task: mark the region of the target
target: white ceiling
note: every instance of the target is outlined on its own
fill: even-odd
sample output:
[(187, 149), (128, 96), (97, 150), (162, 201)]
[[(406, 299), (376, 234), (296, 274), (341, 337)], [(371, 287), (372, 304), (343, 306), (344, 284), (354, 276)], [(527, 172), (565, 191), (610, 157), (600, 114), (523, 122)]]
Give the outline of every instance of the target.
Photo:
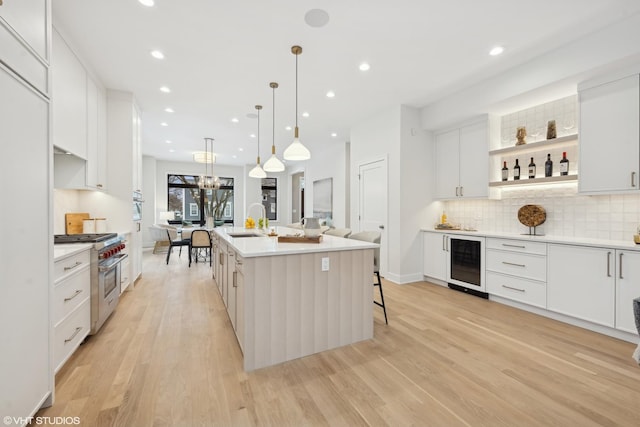
[[(293, 132), (284, 129), (295, 123), (295, 58), (290, 49), (296, 43), (304, 48), (299, 60), (299, 113), (309, 111), (309, 118), (299, 117), (300, 139), (314, 149), (348, 140), (350, 125), (383, 109), (402, 104), (421, 107), (610, 24), (640, 10), (639, 0), (397, 0), (393, 1), (297, 0), (260, 1), (156, 0), (153, 8), (144, 7), (136, 0), (55, 0), (52, 7), (55, 25), (108, 88), (133, 92), (143, 114), (143, 153), (163, 160), (192, 161), (192, 152), (204, 149), (204, 137), (213, 137), (219, 164), (241, 165), (255, 162), (257, 139), (249, 136), (257, 131), (257, 120), (246, 117), (261, 103), (260, 150), (263, 162), (269, 157), (272, 138), (272, 93), (268, 82), (275, 81), (281, 85), (276, 91), (276, 148), (280, 155), (292, 139)], [(314, 29), (305, 23), (305, 12), (319, 8), (328, 12), (330, 19), (326, 26)], [(497, 57), (487, 55), (494, 45), (504, 45), (505, 53)], [(160, 61), (149, 56), (154, 48), (163, 51), (167, 58)], [(371, 69), (364, 73), (357, 68), (362, 61), (370, 63)], [(158, 91), (164, 84), (173, 90), (169, 95)], [(333, 100), (324, 96), (328, 90), (336, 91)], [(174, 109), (175, 113), (165, 113), (166, 106)]]

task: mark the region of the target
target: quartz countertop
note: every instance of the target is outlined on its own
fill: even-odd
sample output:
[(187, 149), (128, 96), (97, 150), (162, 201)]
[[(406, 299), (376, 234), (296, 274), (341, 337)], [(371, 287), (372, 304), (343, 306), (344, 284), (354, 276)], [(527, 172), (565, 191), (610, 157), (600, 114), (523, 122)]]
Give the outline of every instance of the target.
[[(258, 229), (248, 229), (240, 227), (217, 227), (212, 230), (236, 250), (238, 254), (244, 257), (256, 257), (311, 253), (379, 248), (378, 244), (351, 239), (347, 239), (334, 236), (324, 235), (321, 243), (288, 243), (278, 242), (278, 237), (272, 237)], [(302, 233), (302, 230), (279, 226), (274, 229), (279, 236), (294, 235), (298, 233)], [(229, 233), (260, 233), (264, 235), (258, 237), (232, 237)]]
[(531, 235), (511, 233), (459, 230), (441, 230), (430, 228), (422, 228), (420, 231), (454, 235), (454, 234), (495, 238), (502, 238), (515, 240), (532, 241), (546, 243), (563, 244), (618, 249), (640, 251), (640, 245), (634, 243), (632, 235), (628, 241), (602, 239), (579, 237), (558, 236), (550, 235)]
[(93, 245), (93, 243), (73, 243), (69, 244), (54, 244), (54, 262), (55, 262), (78, 253), (90, 249)]

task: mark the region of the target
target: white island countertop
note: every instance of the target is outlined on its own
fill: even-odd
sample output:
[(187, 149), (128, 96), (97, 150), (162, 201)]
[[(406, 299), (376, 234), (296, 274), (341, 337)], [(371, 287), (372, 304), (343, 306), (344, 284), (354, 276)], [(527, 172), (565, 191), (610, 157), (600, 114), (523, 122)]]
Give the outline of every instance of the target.
[(76, 254), (85, 250), (90, 249), (93, 245), (93, 243), (72, 243), (68, 244), (64, 243), (62, 244), (54, 244), (54, 262)]
[[(240, 227), (217, 227), (212, 230), (235, 249), (237, 253), (244, 257), (256, 257), (311, 253), (318, 252), (326, 252), (352, 250), (378, 248), (379, 244), (333, 236), (323, 235), (321, 243), (288, 243), (278, 242), (278, 237), (274, 236), (269, 236), (264, 232), (258, 229), (248, 229)], [(301, 234), (302, 230), (279, 226), (275, 228), (275, 232), (280, 236)], [(263, 234), (259, 237), (232, 237), (233, 234), (243, 234), (248, 233)]]

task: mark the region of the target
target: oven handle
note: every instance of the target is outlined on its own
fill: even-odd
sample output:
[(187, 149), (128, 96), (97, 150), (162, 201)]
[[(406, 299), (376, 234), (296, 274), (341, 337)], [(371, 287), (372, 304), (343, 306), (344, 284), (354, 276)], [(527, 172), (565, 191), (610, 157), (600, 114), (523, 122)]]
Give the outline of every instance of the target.
[(108, 272), (112, 270), (118, 266), (124, 259), (128, 257), (128, 254), (119, 254), (122, 256), (119, 256), (117, 261), (111, 264), (107, 267), (100, 266), (98, 267), (98, 271), (102, 273), (104, 272)]

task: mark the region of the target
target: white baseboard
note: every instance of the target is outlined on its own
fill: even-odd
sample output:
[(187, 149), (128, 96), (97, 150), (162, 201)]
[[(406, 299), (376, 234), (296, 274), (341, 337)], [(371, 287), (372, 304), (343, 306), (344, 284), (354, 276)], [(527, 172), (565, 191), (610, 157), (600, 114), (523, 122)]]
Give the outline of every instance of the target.
[(424, 277), (421, 273), (417, 273), (401, 275), (395, 274), (388, 271), (384, 277), (385, 279), (397, 284), (405, 284), (423, 281)]

